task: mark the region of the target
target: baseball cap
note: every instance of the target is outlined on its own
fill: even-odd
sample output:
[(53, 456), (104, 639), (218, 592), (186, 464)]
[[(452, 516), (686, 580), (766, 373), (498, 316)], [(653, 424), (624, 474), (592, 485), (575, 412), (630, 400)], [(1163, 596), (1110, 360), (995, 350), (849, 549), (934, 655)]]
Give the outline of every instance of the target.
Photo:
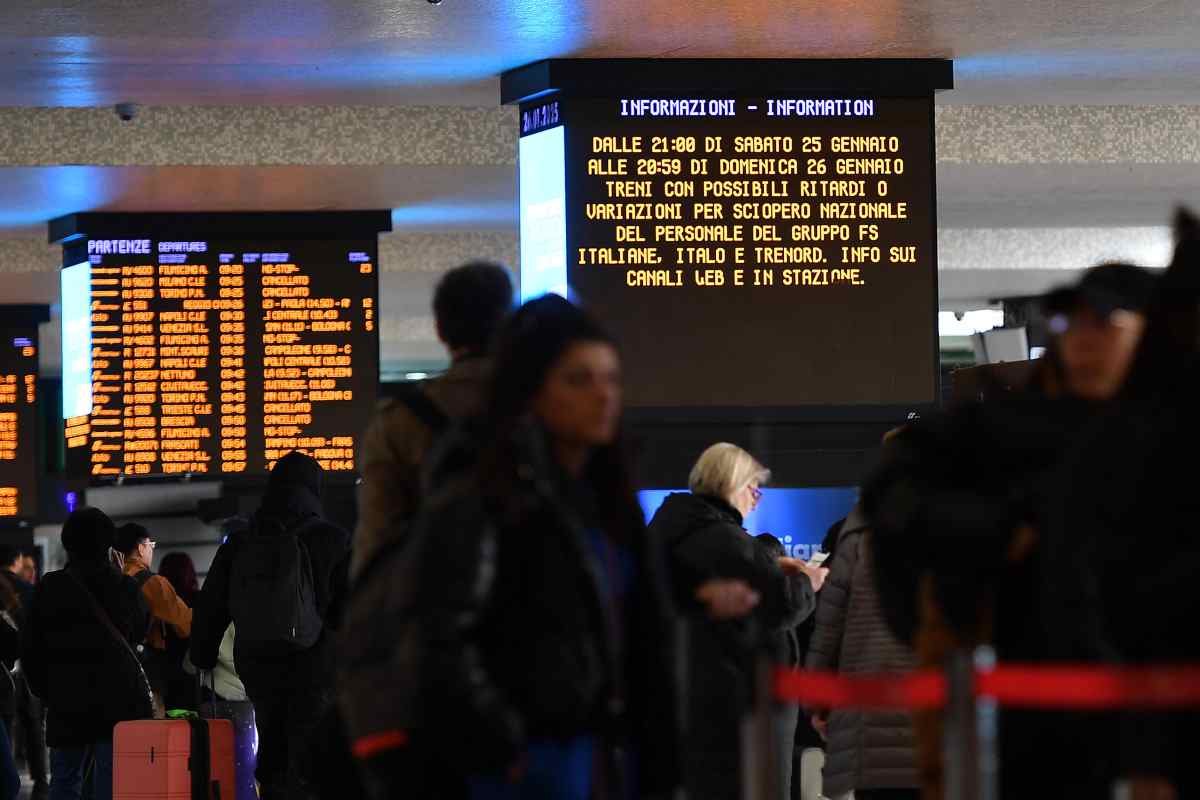
[(1146, 269), (1125, 263), (1107, 263), (1087, 270), (1076, 284), (1057, 288), (1048, 294), (1043, 301), (1043, 307), (1047, 315), (1067, 314), (1081, 307), (1085, 307), (1105, 316), (1119, 310), (1143, 312), (1151, 301), (1157, 282), (1155, 274)]

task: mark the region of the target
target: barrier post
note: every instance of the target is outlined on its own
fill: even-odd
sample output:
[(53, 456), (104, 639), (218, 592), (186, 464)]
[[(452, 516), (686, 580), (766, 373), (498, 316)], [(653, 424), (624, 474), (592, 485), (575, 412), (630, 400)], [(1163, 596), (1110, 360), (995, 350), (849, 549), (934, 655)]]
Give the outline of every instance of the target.
[(975, 695), (974, 661), (971, 652), (959, 649), (951, 652), (946, 660), (946, 702), (943, 729), (943, 758), (945, 785), (945, 800), (979, 800), (978, 781), (980, 772)]
[(998, 708), (995, 699), (976, 696), (976, 677), (978, 673), (991, 672), (995, 667), (995, 654), (992, 648), (984, 646), (971, 651), (957, 650), (952, 653), (946, 664), (947, 689), (943, 749), (946, 783), (946, 800), (998, 800)]
[(777, 800), (780, 796), (782, 774), (779, 762), (780, 755), (780, 738), (778, 734), (773, 687), (774, 663), (765, 650), (755, 652), (753, 668), (752, 704), (742, 723), (741, 739), (742, 745), (742, 800)]
[[(998, 706), (997, 701), (990, 697), (976, 695), (976, 733), (978, 741), (979, 800), (999, 800)], [(996, 664), (996, 654), (992, 647), (982, 646), (975, 649), (974, 664), (976, 676), (994, 671)]]

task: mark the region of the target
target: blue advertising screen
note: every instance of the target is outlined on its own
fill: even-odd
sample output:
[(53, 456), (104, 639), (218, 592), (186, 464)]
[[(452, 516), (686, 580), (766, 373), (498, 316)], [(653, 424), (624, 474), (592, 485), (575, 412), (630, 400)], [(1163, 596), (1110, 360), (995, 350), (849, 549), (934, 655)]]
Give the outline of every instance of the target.
[(62, 415), (64, 420), (86, 416), (93, 412), (93, 399), (91, 299), (91, 264), (86, 261), (64, 268), (61, 272), (62, 372), (63, 394), (63, 404)]
[(564, 127), (558, 126), (525, 136), (519, 142), (520, 242), (520, 291), (522, 303), (551, 292), (566, 297), (568, 293), (567, 283), (564, 150)]
[[(770, 533), (780, 540), (790, 556), (807, 560), (817, 551), (828, 529), (833, 523), (846, 517), (858, 500), (858, 489), (853, 487), (830, 488), (765, 488), (760, 506), (745, 521), (746, 530), (751, 534)], [(638, 492), (639, 500), (648, 522), (668, 495), (683, 490), (667, 489), (651, 489)]]

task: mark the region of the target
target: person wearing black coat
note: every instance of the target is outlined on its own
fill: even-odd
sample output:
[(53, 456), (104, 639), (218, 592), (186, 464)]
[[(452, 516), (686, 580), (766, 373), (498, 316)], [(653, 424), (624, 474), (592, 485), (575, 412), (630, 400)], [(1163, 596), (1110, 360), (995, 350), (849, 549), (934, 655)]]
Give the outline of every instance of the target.
[[(1106, 414), (1065, 464), (1060, 477), (1063, 497), (1048, 528), (1043, 582), (1049, 631), (1056, 659), (1133, 666), (1159, 666), (1200, 662), (1200, 641), (1194, 631), (1200, 613), (1200, 553), (1194, 536), (1200, 505), (1192, 463), (1200, 443), (1197, 409), (1200, 405), (1200, 220), (1182, 211), (1176, 219), (1177, 248), (1147, 314), (1146, 331), (1132, 371), (1116, 407)], [(1080, 737), (1101, 726), (1104, 746), (1095, 748), (1081, 760), (1063, 766), (1100, 775), (1106, 787), (1113, 781), (1130, 782), (1128, 797), (1189, 798), (1200, 796), (1193, 739), (1200, 728), (1200, 714), (1195, 709), (1160, 711), (1138, 708), (1100, 718), (1079, 716), (1069, 734)]]
[[(813, 613), (824, 570), (811, 570), (802, 562), (783, 557), (782, 549), (751, 537), (743, 527), (743, 516), (755, 508), (761, 495), (759, 487), (770, 473), (741, 448), (723, 443), (707, 449), (694, 467), (689, 483), (692, 492), (669, 495), (650, 522), (649, 535), (665, 549), (676, 608), (688, 617), (686, 629), (688, 675), (685, 705), (685, 786), (690, 800), (737, 798), (742, 786), (740, 738), (742, 717), (750, 705), (753, 659), (758, 648), (767, 649), (780, 666), (798, 666), (798, 646), (793, 629)], [(750, 586), (760, 600), (750, 614), (739, 618), (717, 620), (699, 612), (697, 591), (712, 580), (738, 580)], [(782, 797), (790, 796), (791, 757), (784, 759)], [(784, 752), (790, 754), (796, 723), (795, 715), (785, 733)]]
[[(1077, 444), (1120, 389), (1130, 369), (1156, 279), (1151, 272), (1126, 264), (1107, 264), (1089, 270), (1078, 284), (1051, 293), (1044, 306), (1055, 336), (1030, 385), (977, 402), (967, 402), (903, 428), (884, 448), (880, 464), (863, 487), (863, 506), (874, 532), (875, 566), (883, 613), (894, 635), (916, 650), (923, 666), (940, 666), (947, 642), (966, 648), (988, 643), (1002, 662), (1044, 661), (1055, 656), (1054, 636), (1045, 626), (1048, 604), (1046, 570), (1060, 575), (1066, 569), (1047, 547), (1055, 516), (1062, 503), (1062, 469)], [(1091, 796), (1103, 780), (1098, 773), (1064, 765), (1083, 763), (1082, 751), (1103, 747), (1094, 725), (1065, 736), (1068, 715), (1005, 708), (999, 717), (1000, 797)], [(934, 732), (938, 723), (917, 714), (918, 746), (923, 780), (929, 786), (942, 780), (941, 749)]]
[(62, 543), (68, 555), (67, 568), (47, 574), (38, 584), (21, 633), (21, 662), (30, 687), (47, 708), (46, 740), (51, 749), (51, 797), (79, 797), (89, 762), (94, 762), (92, 797), (101, 800), (112, 797), (112, 730), (118, 722), (149, 717), (152, 712), (149, 691), (132, 650), (143, 638), (149, 618), (136, 582), (119, 571), (111, 550), (116, 529), (111, 520), (96, 508), (83, 508), (72, 513), (63, 526)]
[[(647, 536), (619, 446), (620, 391), (618, 354), (604, 331), (582, 311), (560, 297), (550, 295), (527, 303), (500, 331), (488, 418), (475, 469), (445, 490), (420, 517), (412, 534), (417, 553), (415, 620), (419, 620), (420, 667), (411, 671), (416, 706), (407, 709), (412, 722), (391, 758), (402, 758), (418, 745), (432, 756), (426, 766), (463, 777), (472, 800), (495, 798), (576, 800), (671, 796), (677, 784), (676, 722), (666, 599), (658, 560)], [(387, 796), (438, 797), (413, 789), (412, 777)]]
[(322, 757), (309, 751), (312, 733), (333, 702), (335, 659), (335, 629), (346, 597), (350, 552), (350, 534), (321, 517), (322, 467), (307, 454), (292, 452), (275, 462), (263, 500), (248, 531), (233, 534), (219, 548), (199, 596), (193, 618), (191, 659), (199, 670), (212, 670), (217, 662), (220, 643), (233, 618), (230, 599), (233, 566), (248, 537), (296, 533), (310, 561), (317, 610), (323, 624), (317, 641), (307, 649), (295, 650), (285, 644), (253, 645), (240, 637), (235, 640), (235, 665), (254, 708), (259, 733), (258, 776), (264, 799), (313, 797), (312, 785)]

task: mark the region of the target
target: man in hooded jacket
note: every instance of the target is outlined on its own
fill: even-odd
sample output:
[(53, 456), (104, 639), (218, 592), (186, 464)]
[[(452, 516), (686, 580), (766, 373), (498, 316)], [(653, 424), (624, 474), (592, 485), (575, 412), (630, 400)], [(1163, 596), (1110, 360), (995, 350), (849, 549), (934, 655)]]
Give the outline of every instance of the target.
[[(333, 701), (335, 656), (333, 633), (347, 590), (350, 553), (350, 534), (322, 518), (321, 497), (323, 470), (314, 459), (297, 451), (280, 458), (271, 471), (264, 497), (249, 530), (231, 535), (219, 548), (200, 595), (193, 619), (191, 660), (199, 669), (211, 670), (217, 663), (220, 642), (228, 625), (234, 621), (231, 606), (232, 575), (235, 562), (250, 537), (293, 533), (301, 542), (309, 560), (316, 605), (323, 626), (315, 643), (306, 649), (249, 643), (240, 635), (235, 641), (235, 665), (254, 707), (259, 734), (258, 775), (264, 800), (313, 797), (314, 766), (320, 758), (308, 751), (313, 732)], [(243, 620), (237, 620), (239, 634), (245, 626)]]
[(93, 779), (92, 797), (101, 800), (112, 797), (112, 730), (118, 722), (145, 717), (151, 712), (149, 692), (130, 647), (140, 641), (148, 620), (136, 582), (121, 573), (110, 558), (115, 532), (114, 523), (99, 509), (85, 508), (74, 511), (63, 526), (62, 542), (69, 559), (65, 569), (47, 574), (38, 585), (22, 631), (21, 660), (30, 687), (47, 708), (46, 740), (51, 749), (51, 775), (50, 794), (51, 798), (81, 797), (83, 779), (91, 762)]

